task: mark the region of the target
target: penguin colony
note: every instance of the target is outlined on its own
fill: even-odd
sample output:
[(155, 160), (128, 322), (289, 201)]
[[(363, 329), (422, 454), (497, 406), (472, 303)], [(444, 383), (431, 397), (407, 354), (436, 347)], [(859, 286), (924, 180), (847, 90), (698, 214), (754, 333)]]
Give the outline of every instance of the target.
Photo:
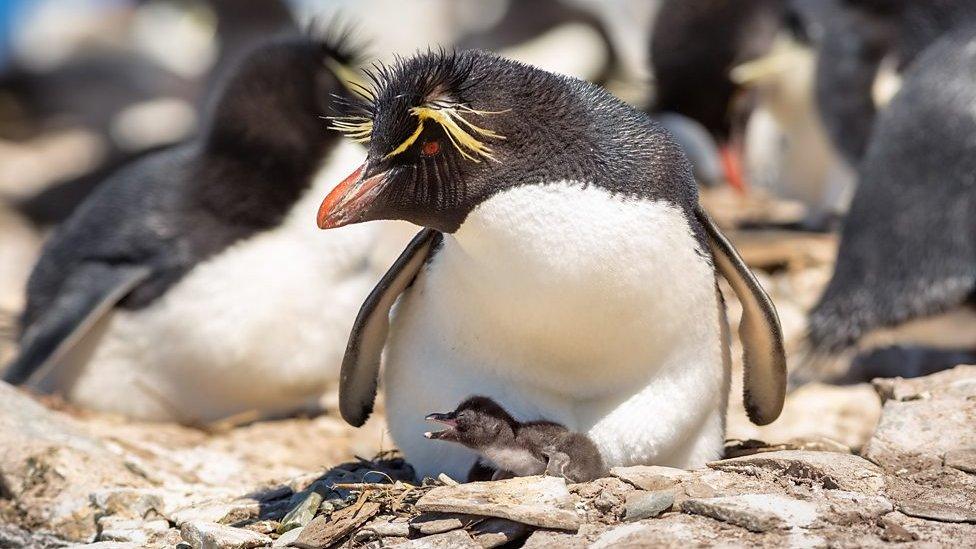
[[(745, 410), (757, 425), (774, 421), (784, 405), (786, 374), (784, 344), (775, 308), (734, 248), (699, 205), (696, 183), (720, 179), (711, 163), (721, 154), (728, 181), (735, 183), (738, 117), (750, 109), (727, 72), (769, 50), (779, 27), (796, 15), (789, 2), (664, 1), (650, 49), (658, 91), (649, 117), (595, 85), (479, 51), (429, 51), (372, 68), (363, 82), (349, 82), (359, 56), (345, 35), (334, 39), (281, 38), (252, 50), (221, 83), (200, 135), (183, 144), (147, 155), (111, 175), (50, 238), (30, 280), (19, 354), (4, 372), (4, 380), (62, 394), (78, 404), (147, 419), (202, 423), (246, 411), (272, 416), (302, 407), (338, 376), (340, 413), (349, 424), (360, 427), (372, 413), (382, 374), (389, 432), (420, 475), (475, 479), (546, 473), (587, 481), (615, 466), (641, 464), (694, 468), (722, 455), (730, 372), (728, 324), (717, 277), (726, 278), (741, 303)], [(831, 0), (810, 40), (818, 48), (817, 95), (821, 118), (837, 149), (858, 172), (858, 188), (845, 224), (834, 278), (810, 316), (809, 341), (815, 352), (833, 353), (851, 347), (868, 332), (970, 303), (976, 275), (972, 136), (976, 130), (976, 9), (963, 0), (922, 3), (894, 0)], [(367, 267), (383, 220), (403, 220), (422, 228), (378, 283)], [(889, 104), (881, 107), (870, 95), (879, 67), (893, 57), (902, 85)], [(686, 46), (689, 34), (715, 34), (707, 52)], [(431, 433), (428, 421), (448, 427)]]

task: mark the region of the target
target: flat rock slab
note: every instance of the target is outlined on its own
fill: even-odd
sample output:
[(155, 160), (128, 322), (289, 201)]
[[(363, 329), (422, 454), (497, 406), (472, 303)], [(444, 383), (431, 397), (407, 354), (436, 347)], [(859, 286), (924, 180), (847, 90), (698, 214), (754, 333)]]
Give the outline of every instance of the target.
[(865, 459), (858, 456), (832, 452), (790, 451), (777, 451), (746, 456), (713, 462), (707, 465), (712, 469), (756, 476), (771, 476), (786, 477), (799, 482), (811, 482), (821, 485), (827, 489), (839, 489), (849, 491), (874, 494), (880, 493), (885, 486), (885, 479), (880, 468)]
[(434, 488), (418, 500), (415, 507), (422, 512), (433, 512), (458, 513), (503, 518), (537, 527), (577, 531), (580, 524), (580, 518), (575, 511), (575, 503), (566, 486), (564, 479), (553, 477), (537, 477), (523, 477), (491, 482), (477, 482), (454, 486), (446, 486)]
[(736, 496), (685, 500), (681, 505), (681, 510), (686, 513), (704, 516), (741, 527), (753, 532), (761, 533), (783, 529), (801, 528), (809, 525), (818, 518), (817, 506), (812, 503), (783, 496), (768, 494), (745, 494)]
[(271, 546), (272, 540), (267, 536), (251, 531), (210, 522), (187, 522), (181, 526), (181, 535), (184, 541), (193, 549), (251, 549), (260, 547)]
[(976, 512), (970, 510), (949, 505), (927, 502), (906, 502), (899, 505), (899, 509), (903, 514), (914, 517), (941, 522), (962, 523), (976, 523)]

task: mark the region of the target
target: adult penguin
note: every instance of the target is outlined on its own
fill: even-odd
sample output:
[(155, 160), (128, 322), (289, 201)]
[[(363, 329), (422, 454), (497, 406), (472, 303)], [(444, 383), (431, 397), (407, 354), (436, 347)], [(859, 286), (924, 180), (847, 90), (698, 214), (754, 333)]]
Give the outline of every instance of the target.
[(726, 276), (744, 304), (745, 401), (751, 420), (762, 425), (776, 419), (784, 403), (785, 363), (781, 332), (773, 305), (733, 248), (698, 205), (697, 192), (686, 157), (663, 128), (599, 87), (478, 51), (428, 53), (382, 68), (373, 76), (377, 87), (358, 111), (338, 119), (336, 126), (369, 143), (367, 160), (323, 200), (318, 225), (327, 228), (382, 219), (402, 219), (424, 227), (364, 303), (351, 334), (340, 379), (340, 411), (349, 424), (361, 426), (372, 412), (382, 351), (386, 348), (386, 416), (393, 439), (422, 476), (441, 473), (465, 479), (477, 456), (472, 450), (425, 440), (425, 415), (432, 409), (449, 409), (473, 394), (491, 397), (521, 421), (545, 418), (591, 436), (609, 466), (649, 463), (679, 467), (697, 467), (722, 455), (729, 375), (728, 344), (724, 308), (716, 286), (717, 271)]
[(252, 50), (224, 84), (199, 139), (146, 157), (110, 177), (47, 242), (29, 280), (19, 354), (4, 374), (4, 380), (62, 393), (75, 404), (146, 419), (204, 422), (247, 411), (273, 414), (301, 407), (337, 377), (345, 337), (357, 307), (376, 279), (364, 268), (375, 235), (366, 227), (320, 237), (311, 221), (324, 183), (351, 168), (362, 149), (326, 128), (322, 118), (330, 113), (331, 94), (344, 94), (343, 74), (356, 57), (344, 34), (335, 39), (283, 38)]
[[(921, 54), (905, 73), (901, 90), (879, 116), (859, 171), (859, 183), (842, 234), (835, 271), (823, 296), (810, 315), (810, 340), (815, 351), (832, 353), (852, 346), (873, 330), (897, 326), (971, 303), (976, 282), (976, 153), (976, 128), (976, 24), (953, 31)], [(947, 352), (901, 354), (902, 360), (893, 362), (891, 352), (873, 356), (900, 368), (881, 375), (924, 373), (963, 362), (958, 348)], [(810, 365), (798, 380), (827, 376)]]

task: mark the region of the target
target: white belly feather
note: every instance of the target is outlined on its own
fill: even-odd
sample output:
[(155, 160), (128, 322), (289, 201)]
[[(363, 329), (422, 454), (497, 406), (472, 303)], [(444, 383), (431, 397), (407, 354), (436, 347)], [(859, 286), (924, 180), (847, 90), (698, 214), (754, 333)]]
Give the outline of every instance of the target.
[(725, 311), (719, 312), (713, 268), (702, 255), (683, 214), (668, 203), (623, 199), (594, 186), (560, 183), (541, 186), (521, 186), (495, 196), (473, 211), (454, 235), (445, 235), (443, 246), (395, 309), (387, 351), (385, 377), (388, 421), (393, 438), (422, 475), (443, 472), (463, 478), (476, 457), (461, 446), (424, 439), (424, 417), (428, 412), (450, 410), (472, 393), (493, 397), (521, 420), (545, 418), (591, 434), (610, 466), (641, 463), (694, 467), (720, 455), (728, 385), (727, 352), (721, 342)]
[(273, 413), (296, 408), (320, 394), (328, 382), (336, 378), (351, 324), (362, 302), (382, 273), (368, 267), (371, 252), (383, 227), (374, 224), (354, 226), (325, 232), (315, 226), (316, 207), (329, 189), (355, 168), (364, 156), (361, 147), (343, 143), (336, 148), (311, 187), (279, 227), (236, 244), (197, 267), (149, 308), (134, 312), (117, 310), (104, 319), (77, 349), (50, 385), (65, 392), (72, 401), (94, 408), (155, 420), (207, 421), (246, 410)]

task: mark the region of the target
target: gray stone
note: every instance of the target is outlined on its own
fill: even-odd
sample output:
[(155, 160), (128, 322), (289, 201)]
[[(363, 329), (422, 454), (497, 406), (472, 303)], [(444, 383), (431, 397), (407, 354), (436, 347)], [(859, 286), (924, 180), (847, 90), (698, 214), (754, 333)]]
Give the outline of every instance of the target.
[(634, 466), (630, 467), (615, 467), (610, 470), (611, 475), (627, 482), (643, 490), (660, 490), (673, 487), (694, 476), (692, 472), (676, 468), (653, 466)]
[(885, 488), (885, 479), (881, 470), (874, 464), (858, 456), (831, 452), (791, 451), (776, 451), (746, 456), (708, 463), (709, 467), (718, 470), (769, 478), (786, 478), (799, 483), (813, 483), (828, 489), (835, 489), (874, 494), (880, 493)]
[(575, 503), (566, 486), (564, 479), (555, 477), (520, 477), (499, 481), (470, 483), (456, 486), (445, 486), (434, 488), (418, 500), (415, 507), (422, 512), (435, 511), (497, 517), (544, 528), (575, 530), (579, 527), (580, 518), (575, 511)]
[(270, 537), (246, 530), (211, 522), (185, 522), (181, 528), (181, 535), (184, 541), (190, 545), (192, 549), (249, 549), (260, 547), (270, 546), (272, 542)]
[(674, 501), (674, 493), (670, 490), (658, 490), (656, 491), (640, 491), (629, 494), (624, 505), (624, 520), (630, 522), (658, 516), (673, 505)]
[(789, 528), (798, 528), (810, 525), (818, 516), (816, 505), (808, 502), (773, 494), (744, 494), (744, 495), (699, 499), (692, 499), (682, 502), (680, 511), (705, 516), (759, 533)]
[(947, 452), (944, 457), (944, 462), (946, 466), (954, 468), (970, 474), (976, 474), (976, 449), (968, 449), (964, 450), (956, 450)]
[(448, 532), (407, 541), (399, 544), (388, 546), (400, 549), (481, 549), (481, 545), (474, 541), (469, 534), (462, 530), (455, 530)]

